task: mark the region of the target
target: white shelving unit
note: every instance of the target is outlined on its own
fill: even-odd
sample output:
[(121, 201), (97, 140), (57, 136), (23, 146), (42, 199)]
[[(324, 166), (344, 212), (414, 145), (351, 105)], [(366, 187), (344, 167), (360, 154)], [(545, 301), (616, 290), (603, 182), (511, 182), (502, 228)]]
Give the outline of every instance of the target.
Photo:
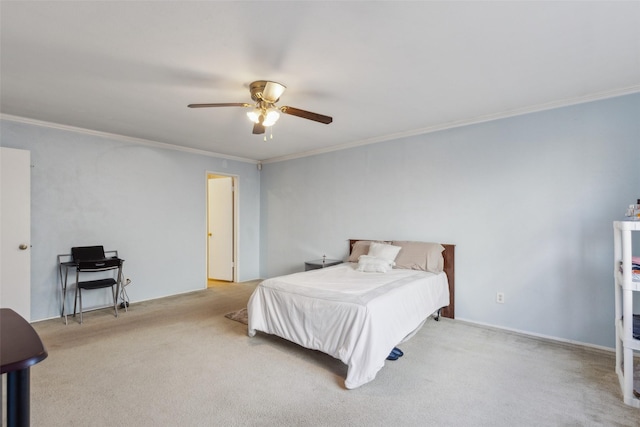
[(632, 271), (632, 237), (640, 238), (640, 235), (634, 236), (634, 232), (640, 231), (640, 221), (614, 221), (614, 268), (615, 290), (615, 319), (616, 341), (616, 370), (624, 398), (624, 404), (640, 408), (640, 387), (636, 386), (634, 391), (634, 352), (640, 352), (640, 339), (633, 339), (633, 301), (634, 295), (640, 297), (640, 286), (640, 281), (634, 281)]

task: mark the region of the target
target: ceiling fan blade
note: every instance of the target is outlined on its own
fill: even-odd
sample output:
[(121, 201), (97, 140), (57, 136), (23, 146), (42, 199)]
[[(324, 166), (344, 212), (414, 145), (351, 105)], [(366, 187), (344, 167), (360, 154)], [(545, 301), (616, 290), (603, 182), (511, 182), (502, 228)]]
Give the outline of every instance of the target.
[(246, 103), (208, 103), (206, 104), (189, 104), (188, 107), (191, 108), (198, 108), (219, 107), (250, 107), (253, 105)]
[(255, 123), (253, 127), (253, 134), (264, 134), (265, 132), (265, 126), (260, 123)]
[(307, 119), (326, 124), (332, 123), (332, 117), (323, 115), (292, 107), (286, 106), (282, 106), (284, 107), (280, 107), (280, 111), (287, 114)]

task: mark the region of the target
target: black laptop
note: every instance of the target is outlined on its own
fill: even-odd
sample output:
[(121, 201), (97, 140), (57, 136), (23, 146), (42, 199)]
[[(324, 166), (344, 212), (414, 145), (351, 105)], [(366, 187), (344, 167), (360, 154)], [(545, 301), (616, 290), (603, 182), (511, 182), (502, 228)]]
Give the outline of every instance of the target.
[(103, 246), (87, 246), (85, 247), (72, 247), (72, 253), (73, 261), (82, 269), (98, 269), (118, 266), (121, 262), (121, 260), (115, 257), (106, 258)]

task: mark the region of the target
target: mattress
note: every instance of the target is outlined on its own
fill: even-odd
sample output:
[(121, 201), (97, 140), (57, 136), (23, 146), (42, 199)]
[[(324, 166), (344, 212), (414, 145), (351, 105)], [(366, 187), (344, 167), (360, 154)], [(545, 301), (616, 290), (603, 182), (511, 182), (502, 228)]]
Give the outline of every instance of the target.
[(355, 263), (345, 263), (337, 266), (271, 278), (260, 283), (250, 298), (248, 305), (248, 334), (253, 337), (259, 331), (278, 336), (307, 348), (321, 351), (340, 360), (349, 367), (344, 386), (350, 390), (373, 380), (384, 364), (393, 347), (411, 337), (423, 324), (428, 317), (442, 307), (449, 305), (449, 294), (446, 274), (414, 270), (394, 269), (385, 273), (359, 272)]

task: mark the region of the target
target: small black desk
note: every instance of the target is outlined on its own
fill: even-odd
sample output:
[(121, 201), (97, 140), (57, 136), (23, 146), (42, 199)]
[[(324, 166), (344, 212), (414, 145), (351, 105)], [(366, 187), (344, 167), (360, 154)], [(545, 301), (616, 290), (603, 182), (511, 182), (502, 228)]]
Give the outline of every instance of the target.
[[(67, 323), (67, 314), (65, 309), (68, 285), (68, 275), (69, 269), (73, 269), (77, 270), (79, 265), (77, 261), (73, 260), (73, 254), (60, 254), (57, 256), (59, 267), (59, 274), (61, 290), (61, 317), (63, 317), (66, 325)], [(105, 259), (119, 259), (120, 261), (120, 265), (103, 268), (96, 267), (91, 269), (81, 270), (85, 272), (93, 272), (113, 270), (117, 269), (118, 270), (117, 274), (116, 295), (123, 293), (123, 304), (125, 304), (125, 310), (127, 310), (128, 305), (128, 301), (125, 300), (126, 293), (122, 284), (122, 263), (125, 261), (118, 258), (118, 253), (117, 249), (112, 251), (104, 251)], [(117, 316), (117, 304), (114, 300), (114, 308)], [(79, 276), (76, 274), (76, 289), (78, 285)], [(74, 302), (74, 317), (75, 315), (75, 300)]]
[(30, 422), (30, 367), (45, 359), (48, 354), (39, 336), (30, 324), (13, 310), (3, 307), (0, 311), (0, 352), (1, 374), (7, 373), (7, 423), (9, 427), (18, 426), (29, 426)]

